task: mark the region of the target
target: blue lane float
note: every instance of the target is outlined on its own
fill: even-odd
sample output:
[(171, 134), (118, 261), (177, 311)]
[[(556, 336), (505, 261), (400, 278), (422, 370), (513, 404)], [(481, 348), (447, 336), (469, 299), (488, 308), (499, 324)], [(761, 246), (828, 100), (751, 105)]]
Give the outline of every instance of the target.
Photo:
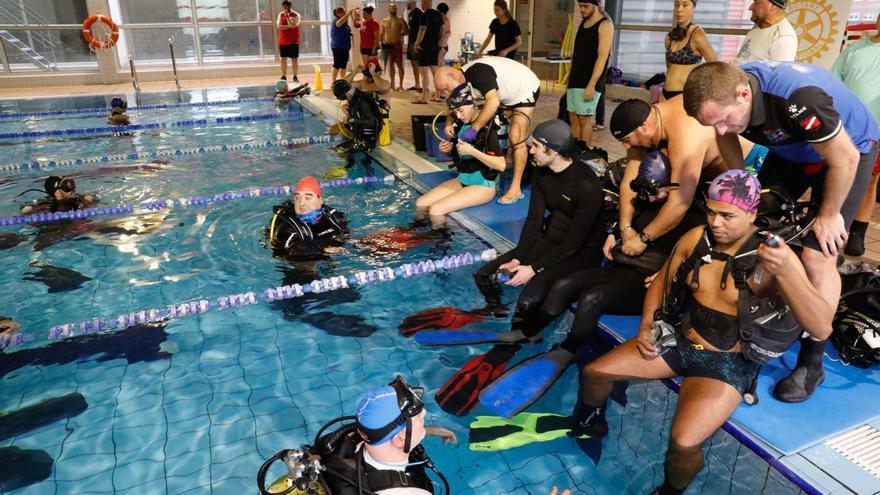
[[(195, 102), (187, 103), (146, 105), (131, 107), (127, 109), (129, 113), (139, 111), (171, 109), (175, 108), (190, 107), (202, 107), (232, 105), (234, 104), (258, 102), (267, 102), (274, 101), (274, 97), (262, 97), (258, 98), (245, 98), (230, 100), (223, 100), (204, 102)], [(97, 113), (108, 113), (108, 107), (92, 107), (94, 108), (59, 110), (55, 111), (5, 113), (0, 114), (0, 119), (6, 119), (64, 115), (71, 115)]]
[(220, 117), (212, 119), (201, 119), (187, 120), (165, 123), (136, 124), (115, 126), (105, 126), (89, 128), (52, 130), (46, 131), (33, 131), (10, 133), (0, 133), (0, 139), (12, 139), (46, 137), (52, 137), (116, 133), (155, 129), (195, 127), (207, 127), (211, 121), (216, 125), (231, 123), (267, 121), (272, 120), (303, 120), (305, 116), (304, 112), (294, 111), (279, 113), (273, 113), (250, 116)]
[(0, 172), (22, 172), (39, 169), (48, 170), (97, 163), (105, 163), (154, 159), (164, 157), (200, 154), (211, 152), (242, 151), (265, 148), (317, 144), (332, 142), (339, 139), (335, 136), (327, 135), (322, 135), (258, 142), (252, 142), (195, 147), (191, 148), (162, 150), (142, 153), (133, 153), (74, 158), (62, 160), (54, 160), (46, 158), (36, 160), (31, 162), (0, 165)]
[[(104, 207), (89, 208), (60, 212), (47, 212), (28, 215), (16, 215), (0, 217), (0, 226), (17, 226), (27, 224), (42, 224), (73, 220), (88, 219), (100, 216), (114, 216), (138, 214), (173, 208), (185, 208), (193, 206), (204, 206), (215, 203), (268, 196), (281, 195), (290, 196), (295, 189), (295, 185), (282, 185), (231, 191), (209, 195), (197, 195), (189, 197), (173, 199), (161, 199), (144, 202), (139, 204), (127, 203)], [(338, 179), (322, 182), (321, 187), (325, 189), (367, 184), (390, 183), (396, 179), (393, 175), (387, 175), (383, 177), (372, 176)]]
[[(48, 340), (56, 341), (72, 337), (122, 329), (137, 325), (159, 322), (206, 313), (210, 311), (219, 311), (298, 297), (311, 293), (323, 293), (345, 288), (393, 281), (399, 278), (406, 278), (438, 272), (451, 271), (478, 263), (494, 260), (498, 255), (494, 248), (483, 251), (446, 256), (435, 260), (430, 259), (413, 263), (407, 263), (393, 267), (385, 267), (343, 275), (318, 279), (304, 285), (296, 284), (267, 288), (259, 292), (251, 291), (221, 296), (215, 299), (199, 299), (169, 305), (162, 309), (153, 308), (106, 318), (96, 318), (76, 323), (63, 324), (51, 327), (48, 332)], [(20, 332), (12, 338), (0, 337), (0, 349), (35, 341), (35, 335), (28, 333)]]

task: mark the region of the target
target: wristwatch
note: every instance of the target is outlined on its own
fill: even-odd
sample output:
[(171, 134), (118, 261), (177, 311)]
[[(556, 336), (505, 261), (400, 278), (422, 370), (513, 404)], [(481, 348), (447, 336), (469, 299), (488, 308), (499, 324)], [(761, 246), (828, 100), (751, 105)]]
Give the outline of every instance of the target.
[(653, 241), (651, 237), (646, 233), (644, 232), (639, 232), (639, 237), (641, 241), (642, 242), (647, 245), (651, 245)]
[(620, 232), (623, 233), (633, 229), (631, 225), (628, 225), (620, 227)]

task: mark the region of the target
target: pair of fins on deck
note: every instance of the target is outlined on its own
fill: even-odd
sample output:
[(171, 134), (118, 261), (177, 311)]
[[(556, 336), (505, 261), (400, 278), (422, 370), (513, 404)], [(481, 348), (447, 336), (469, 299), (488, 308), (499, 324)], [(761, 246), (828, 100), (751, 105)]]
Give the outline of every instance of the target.
[(496, 343), (489, 351), (468, 361), (436, 394), (437, 402), (444, 411), (460, 416), (469, 414), (479, 402), (495, 414), (509, 418), (515, 416), (542, 396), (576, 358), (575, 354), (559, 347), (524, 360), (506, 371), (507, 364), (521, 348), (521, 343), (530, 342), (515, 332), (498, 332), (478, 330), (457, 329), (485, 321), (486, 311), (466, 311), (455, 308), (444, 307), (423, 311), (406, 318), (399, 328), (404, 336), (415, 336), (416, 341), (424, 345), (457, 345), (483, 343)]

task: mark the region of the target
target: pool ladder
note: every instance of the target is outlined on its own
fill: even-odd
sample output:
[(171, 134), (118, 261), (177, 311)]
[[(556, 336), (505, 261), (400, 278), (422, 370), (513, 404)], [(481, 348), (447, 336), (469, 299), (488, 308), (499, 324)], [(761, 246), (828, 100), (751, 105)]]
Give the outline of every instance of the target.
[[(173, 38), (168, 38), (169, 48), (171, 57), (174, 79), (177, 89), (180, 90), (181, 88), (180, 82), (177, 70), (175, 53), (174, 50)], [(129, 62), (132, 81), (133, 86), (136, 92), (140, 91), (137, 73), (133, 56), (129, 54)]]
[(132, 55), (129, 55), (129, 62), (132, 81), (133, 86), (136, 92), (140, 91), (139, 85), (136, 68), (135, 67), (135, 63)]

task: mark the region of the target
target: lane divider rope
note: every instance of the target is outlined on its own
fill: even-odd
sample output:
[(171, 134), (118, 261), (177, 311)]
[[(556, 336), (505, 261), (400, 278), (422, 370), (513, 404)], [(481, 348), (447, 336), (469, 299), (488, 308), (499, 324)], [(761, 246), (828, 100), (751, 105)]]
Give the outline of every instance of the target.
[[(0, 226), (13, 226), (38, 223), (42, 224), (73, 220), (86, 219), (103, 216), (113, 216), (138, 214), (173, 208), (184, 208), (194, 206), (203, 206), (215, 203), (266, 196), (279, 195), (290, 195), (296, 189), (294, 185), (258, 187), (207, 195), (197, 195), (189, 197), (174, 199), (161, 199), (144, 202), (136, 205), (132, 203), (125, 203), (103, 207), (88, 208), (61, 212), (46, 212), (24, 215), (0, 216)], [(374, 183), (392, 183), (395, 179), (395, 175), (388, 175), (383, 177), (375, 176), (368, 176), (352, 179), (348, 178), (332, 180), (320, 183), (322, 188), (333, 188)]]
[(253, 142), (193, 147), (194, 148), (162, 150), (147, 152), (97, 156), (58, 160), (42, 158), (29, 163), (20, 163), (0, 165), (0, 171), (7, 172), (20, 172), (38, 169), (53, 169), (95, 163), (106, 163), (159, 158), (164, 157), (199, 154), (210, 152), (238, 151), (283, 146), (291, 146), (326, 143), (337, 140), (337, 137), (326, 134), (317, 136), (309, 136), (262, 142)]
[[(122, 314), (107, 318), (96, 318), (78, 323), (70, 323), (51, 327), (48, 332), (48, 341), (57, 341), (77, 336), (128, 328), (136, 325), (167, 321), (179, 318), (251, 305), (261, 302), (271, 302), (299, 297), (311, 293), (317, 294), (352, 287), (392, 281), (396, 279), (454, 270), (482, 261), (492, 261), (498, 256), (494, 248), (485, 251), (446, 256), (440, 259), (401, 264), (395, 267), (384, 267), (337, 276), (318, 279), (304, 285), (296, 284), (267, 288), (259, 292), (250, 291), (222, 296), (212, 300), (202, 299), (171, 304), (162, 309), (155, 308)], [(35, 341), (35, 334), (19, 332), (11, 338), (4, 336), (0, 338), (0, 350)]]
[(212, 119), (200, 119), (171, 122), (94, 127), (90, 128), (49, 130), (43, 131), (31, 131), (11, 133), (0, 133), (0, 139), (11, 139), (76, 135), (103, 134), (155, 129), (189, 127), (207, 127), (211, 121), (215, 125), (240, 122), (252, 122), (274, 120), (303, 120), (305, 116), (304, 112), (294, 111), (264, 114), (249, 116), (219, 117)]
[[(128, 107), (127, 112), (151, 110), (158, 110), (186, 107), (204, 107), (230, 105), (242, 103), (261, 102), (273, 101), (275, 97), (259, 97), (257, 98), (245, 98), (229, 100), (223, 100), (204, 102), (197, 102), (170, 104), (157, 104)], [(49, 116), (97, 113), (108, 113), (109, 107), (94, 107), (92, 108), (60, 110), (56, 111), (28, 112), (0, 113), (0, 119), (6, 119)]]

